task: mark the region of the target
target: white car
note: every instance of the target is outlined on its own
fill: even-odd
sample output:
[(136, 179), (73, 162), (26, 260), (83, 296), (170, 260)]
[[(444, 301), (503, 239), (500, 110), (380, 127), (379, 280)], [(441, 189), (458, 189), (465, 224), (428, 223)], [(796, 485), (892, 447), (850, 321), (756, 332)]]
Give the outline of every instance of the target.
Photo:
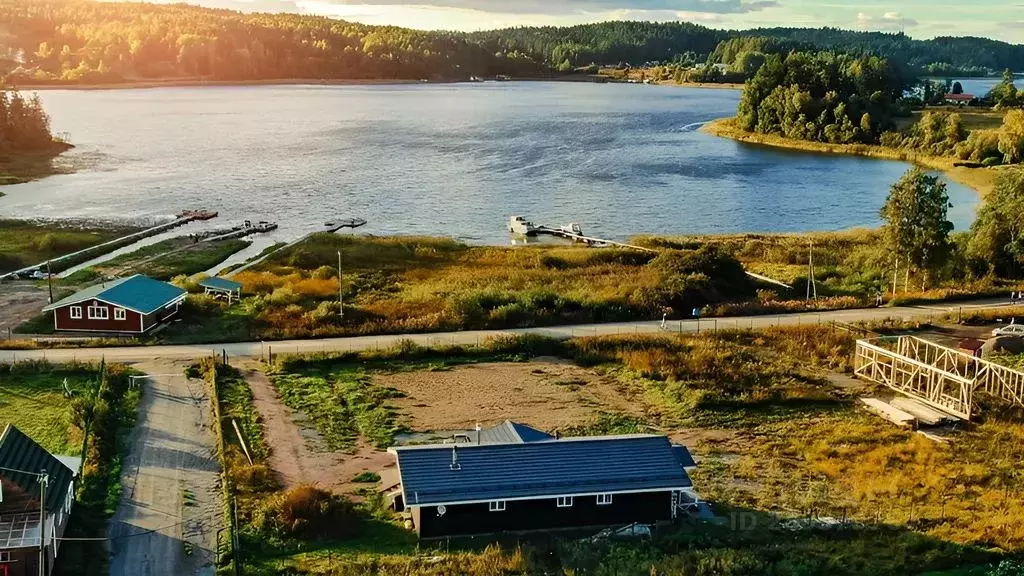
[(997, 328), (992, 331), (992, 335), (996, 337), (1001, 336), (1013, 336), (1024, 337), (1024, 324), (1011, 324), (1009, 325)]

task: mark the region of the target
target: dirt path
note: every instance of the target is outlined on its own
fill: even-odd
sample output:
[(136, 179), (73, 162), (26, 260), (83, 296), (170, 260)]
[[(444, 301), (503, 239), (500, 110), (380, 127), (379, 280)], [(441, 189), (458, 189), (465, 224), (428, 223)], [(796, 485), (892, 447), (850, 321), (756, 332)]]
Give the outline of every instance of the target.
[(184, 378), (182, 364), (168, 361), (151, 360), (133, 367), (153, 376), (146, 381), (137, 424), (130, 439), (130, 450), (123, 467), (121, 503), (109, 529), (111, 544), (110, 576), (211, 576), (215, 573), (216, 533), (222, 523), (215, 435), (212, 426), (212, 412), (204, 381)]
[(302, 425), (305, 416), (296, 413), (281, 402), (274, 387), (263, 373), (253, 363), (241, 367), (253, 394), (254, 404), (263, 421), (265, 439), (270, 449), (269, 464), (283, 487), (289, 488), (308, 482), (338, 493), (350, 493), (360, 486), (352, 484), (350, 480), (363, 470), (377, 471), (393, 463), (393, 459), (384, 451), (380, 451), (362, 441), (357, 444), (355, 452), (350, 454), (326, 450), (323, 443), (312, 427)]

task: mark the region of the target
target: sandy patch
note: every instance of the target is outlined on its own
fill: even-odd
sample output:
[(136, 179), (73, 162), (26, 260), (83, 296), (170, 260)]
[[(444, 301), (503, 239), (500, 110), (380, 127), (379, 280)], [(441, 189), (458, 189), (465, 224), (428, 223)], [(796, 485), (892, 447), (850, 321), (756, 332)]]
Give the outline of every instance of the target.
[(545, 359), (526, 363), (489, 363), (461, 366), (450, 370), (407, 372), (375, 376), (375, 384), (400, 390), (406, 397), (392, 401), (405, 424), (413, 430), (421, 432), (472, 428), (475, 424), (492, 425), (508, 419), (548, 431), (563, 427), (589, 423), (600, 411), (642, 415), (642, 406), (630, 400), (617, 381), (589, 369), (579, 367), (567, 362)]

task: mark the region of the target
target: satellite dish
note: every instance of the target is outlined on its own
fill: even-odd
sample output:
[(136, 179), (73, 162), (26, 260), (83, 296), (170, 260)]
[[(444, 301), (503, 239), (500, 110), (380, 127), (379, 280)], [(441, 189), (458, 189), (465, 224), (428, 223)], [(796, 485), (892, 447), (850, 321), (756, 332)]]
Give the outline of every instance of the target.
[(442, 516), (445, 514), (447, 510), (445, 505), (438, 505), (437, 510), (438, 516)]

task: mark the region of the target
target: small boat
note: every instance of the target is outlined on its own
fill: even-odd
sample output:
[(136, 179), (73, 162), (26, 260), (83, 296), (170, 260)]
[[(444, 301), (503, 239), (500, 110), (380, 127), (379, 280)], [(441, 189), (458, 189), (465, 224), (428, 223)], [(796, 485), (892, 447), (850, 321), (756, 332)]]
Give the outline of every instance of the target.
[(565, 233), (577, 236), (584, 236), (581, 227), (576, 223), (571, 223), (560, 227), (560, 230)]
[(347, 218), (343, 219), (337, 219), (328, 221), (324, 223), (324, 230), (328, 232), (334, 232), (342, 228), (357, 228), (364, 225), (368, 222), (361, 218)]
[(508, 231), (513, 234), (525, 236), (531, 236), (536, 235), (537, 229), (535, 225), (522, 216), (511, 216), (508, 227)]

